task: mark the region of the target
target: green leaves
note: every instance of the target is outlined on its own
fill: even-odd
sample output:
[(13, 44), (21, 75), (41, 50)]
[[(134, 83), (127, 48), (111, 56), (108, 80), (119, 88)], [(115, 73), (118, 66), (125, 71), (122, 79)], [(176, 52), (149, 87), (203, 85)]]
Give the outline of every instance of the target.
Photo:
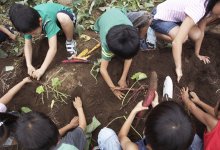
[(52, 87), (56, 89), (60, 86), (61, 86), (61, 80), (60, 82), (59, 78), (55, 77), (57, 78), (53, 78), (51, 79), (52, 83)]
[(44, 88), (41, 84), (41, 86), (38, 86), (36, 89), (36, 93), (41, 94), (45, 92)]
[(138, 72), (134, 74), (131, 78), (133, 80), (139, 81), (147, 78), (147, 75), (146, 74), (141, 72)]
[(26, 113), (33, 111), (29, 108), (27, 107), (22, 107), (21, 110), (21, 112)]

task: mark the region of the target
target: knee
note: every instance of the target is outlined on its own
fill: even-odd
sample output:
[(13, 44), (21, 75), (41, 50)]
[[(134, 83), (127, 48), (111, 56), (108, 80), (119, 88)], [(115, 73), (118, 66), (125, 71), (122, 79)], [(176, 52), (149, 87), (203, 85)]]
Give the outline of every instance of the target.
[(191, 36), (190, 38), (194, 41), (198, 40), (202, 35), (203, 37), (203, 32), (199, 29), (198, 29), (195, 31), (194, 32)]

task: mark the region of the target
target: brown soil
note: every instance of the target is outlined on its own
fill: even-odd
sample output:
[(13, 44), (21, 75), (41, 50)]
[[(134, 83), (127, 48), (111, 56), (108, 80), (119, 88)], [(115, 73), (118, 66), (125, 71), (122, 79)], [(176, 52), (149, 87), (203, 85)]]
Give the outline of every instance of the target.
[[(144, 91), (134, 102), (129, 103), (124, 109), (120, 110), (121, 105), (121, 101), (114, 96), (99, 73), (97, 85), (93, 77), (89, 74), (93, 64), (75, 64), (71, 63), (65, 64), (61, 63), (62, 60), (66, 59), (65, 40), (63, 37), (59, 37), (58, 42), (58, 50), (56, 57), (43, 77), (40, 82), (45, 83), (50, 77), (57, 77), (61, 80), (63, 80), (62, 85), (59, 90), (71, 96), (66, 100), (68, 104), (57, 102), (52, 110), (50, 106), (53, 94), (50, 94), (48, 99), (45, 93), (43, 105), (41, 98), (35, 91), (39, 83), (35, 82), (30, 84), (25, 85), (15, 97), (9, 105), (9, 110), (20, 110), (21, 106), (26, 106), (34, 110), (43, 112), (49, 115), (59, 127), (61, 127), (69, 122), (76, 113), (72, 105), (72, 101), (75, 96), (80, 96), (83, 101), (83, 105), (88, 124), (94, 115), (103, 124), (94, 133), (93, 139), (97, 142), (97, 135), (100, 129), (105, 126), (113, 119), (123, 115), (127, 116), (136, 103), (142, 99), (144, 95)], [(158, 75), (158, 90), (159, 96), (161, 99), (164, 79), (168, 74), (173, 79), (174, 85), (174, 100), (180, 102), (179, 89), (183, 86), (189, 86), (207, 103), (214, 106), (220, 95), (220, 91), (216, 91), (220, 88), (220, 82), (219, 78), (220, 72), (220, 50), (219, 42), (220, 36), (210, 32), (206, 34), (202, 47), (202, 54), (210, 56), (211, 60), (211, 64), (205, 65), (194, 56), (193, 43), (188, 41), (184, 46), (183, 51), (183, 59), (184, 75), (179, 85), (176, 81), (176, 78), (174, 70), (174, 64), (171, 51), (171, 48), (158, 50), (149, 52), (141, 52), (135, 57), (128, 75), (128, 81), (130, 86), (133, 82), (130, 78), (133, 73), (140, 72), (144, 72), (149, 76), (151, 71), (155, 70)], [(11, 87), (27, 76), (24, 57), (16, 58), (11, 57), (6, 59), (0, 59), (0, 67), (2, 71), (6, 65), (17, 65), (16, 69), (10, 74), (6, 83)], [(45, 56), (48, 48), (47, 39), (43, 39), (35, 44), (33, 64), (37, 67), (39, 67)], [(114, 58), (110, 64), (109, 69), (110, 75), (116, 84), (122, 72), (123, 65), (123, 61), (118, 58)], [(86, 42), (78, 40), (78, 48), (80, 51), (86, 48), (91, 48), (97, 43), (93, 40)], [(118, 132), (125, 119), (118, 119), (109, 126)], [(100, 49), (99, 49), (93, 53), (91, 60), (94, 61), (100, 57)], [(142, 134), (144, 119), (137, 128), (138, 132)], [(136, 133), (132, 131), (130, 135), (133, 140), (137, 140), (139, 138)], [(97, 39), (99, 37), (95, 33), (88, 31), (87, 34)], [(148, 84), (149, 78), (139, 83), (143, 84)], [(1, 84), (0, 94), (3, 95), (2, 82)], [(98, 143), (93, 142), (93, 146)]]

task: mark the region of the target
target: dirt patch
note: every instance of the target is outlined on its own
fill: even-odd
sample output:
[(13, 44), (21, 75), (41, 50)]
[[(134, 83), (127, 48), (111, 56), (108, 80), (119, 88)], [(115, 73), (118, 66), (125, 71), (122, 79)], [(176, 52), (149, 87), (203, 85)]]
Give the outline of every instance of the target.
[[(50, 106), (52, 99), (46, 97), (44, 95), (44, 104), (42, 104), (41, 98), (35, 91), (39, 83), (26, 84), (9, 105), (9, 110), (18, 110), (23, 106), (27, 106), (34, 110), (43, 112), (49, 115), (59, 127), (61, 127), (70, 121), (73, 116), (76, 115), (76, 111), (74, 110), (71, 102), (76, 95), (82, 97), (85, 112), (88, 123), (91, 122), (92, 117), (95, 116), (103, 124), (94, 133), (93, 139), (97, 140), (97, 135), (101, 127), (105, 127), (112, 119), (123, 115), (127, 116), (139, 100), (143, 99), (144, 93), (139, 96), (136, 101), (129, 104), (124, 109), (120, 110), (121, 102), (112, 93), (99, 73), (97, 85), (93, 77), (89, 74), (93, 64), (74, 64), (72, 63), (64, 64), (60, 62), (66, 58), (65, 41), (64, 37), (59, 37), (58, 42), (58, 51), (54, 60), (45, 74), (42, 78), (41, 82), (47, 82), (54, 75), (63, 81), (59, 90), (71, 96), (66, 99), (67, 104), (57, 102), (52, 110)], [(131, 75), (137, 72), (144, 72), (149, 76), (151, 71), (155, 70), (157, 72), (159, 81), (158, 90), (159, 97), (161, 98), (164, 79), (168, 74), (173, 79), (174, 85), (174, 100), (180, 102), (179, 91), (182, 86), (190, 86), (201, 98), (205, 102), (211, 105), (215, 105), (216, 101), (220, 98), (220, 81), (219, 77), (220, 73), (220, 54), (219, 35), (212, 33), (207, 33), (202, 46), (202, 54), (210, 56), (211, 60), (211, 64), (205, 65), (194, 56), (194, 52), (193, 43), (188, 42), (184, 45), (183, 52), (183, 62), (184, 74), (183, 78), (179, 84), (176, 82), (176, 78), (174, 70), (174, 64), (171, 51), (171, 48), (158, 50), (150, 52), (141, 52), (135, 57), (128, 75), (128, 81), (130, 86), (133, 81), (130, 79)], [(0, 60), (0, 67), (2, 71), (6, 65), (12, 65), (17, 62), (19, 64), (16, 70), (15, 76), (7, 82), (10, 88), (11, 87), (27, 75), (24, 60), (23, 58), (9, 58)], [(40, 67), (40, 65), (43, 61), (48, 48), (47, 39), (42, 39), (39, 43), (35, 44), (33, 61), (35, 67)], [(118, 58), (114, 58), (110, 64), (109, 71), (114, 83), (117, 83), (121, 75), (123, 67), (123, 61)], [(86, 48), (91, 48), (97, 43), (93, 40), (87, 42), (79, 41), (78, 49), (82, 50)], [(118, 132), (125, 119), (118, 119), (109, 126)], [(100, 56), (100, 49), (93, 53), (91, 60), (96, 61)], [(135, 132), (131, 132), (130, 135), (133, 140), (137, 140), (139, 138)], [(137, 132), (142, 133), (144, 119), (138, 128), (137, 126)], [(98, 38), (96, 33), (88, 31), (87, 34), (93, 37)], [(147, 80), (141, 82), (141, 84), (148, 84), (149, 77)], [(198, 128), (200, 132), (202, 132), (202, 128)], [(3, 94), (2, 88), (0, 93)]]

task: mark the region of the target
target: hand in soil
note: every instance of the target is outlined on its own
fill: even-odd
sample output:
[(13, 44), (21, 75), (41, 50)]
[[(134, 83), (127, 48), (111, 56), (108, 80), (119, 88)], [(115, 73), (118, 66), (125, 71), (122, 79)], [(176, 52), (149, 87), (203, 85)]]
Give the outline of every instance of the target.
[(77, 116), (75, 117), (71, 120), (69, 124), (70, 128), (74, 128), (78, 126), (79, 124), (79, 117)]
[(31, 77), (26, 77), (22, 80), (26, 83), (29, 83), (33, 81), (29, 78)]
[(38, 69), (34, 71), (32, 75), (32, 77), (38, 80), (39, 80), (44, 73), (44, 71), (42, 69)]
[(199, 102), (200, 100), (196, 93), (194, 92), (190, 92), (191, 97), (192, 96), (191, 100), (195, 103)]
[(184, 88), (184, 86), (180, 91), (181, 97), (183, 101), (185, 101), (189, 99), (189, 92), (188, 87)]
[(141, 101), (136, 105), (132, 111), (132, 112), (137, 113), (140, 111), (147, 110), (149, 108), (147, 107), (143, 107), (143, 100)]
[(126, 80), (120, 80), (119, 79), (118, 84), (121, 88), (127, 88), (128, 86), (126, 82)]
[(27, 66), (28, 72), (29, 75), (32, 76), (34, 71), (36, 71), (36, 69), (31, 65), (29, 66)]
[(176, 68), (177, 80), (179, 82), (183, 74), (182, 73), (182, 69), (180, 68)]
[(158, 95), (157, 91), (155, 91), (155, 96), (153, 101), (152, 102), (152, 106), (153, 108), (157, 106), (159, 104)]
[(197, 55), (198, 58), (206, 64), (210, 63), (210, 58), (207, 56)]
[(120, 100), (122, 100), (123, 99), (125, 94), (124, 93), (120, 91), (121, 87), (112, 87), (111, 89), (114, 95)]
[(82, 108), (82, 102), (80, 97), (75, 97), (75, 101), (73, 101), (73, 106), (77, 109)]

